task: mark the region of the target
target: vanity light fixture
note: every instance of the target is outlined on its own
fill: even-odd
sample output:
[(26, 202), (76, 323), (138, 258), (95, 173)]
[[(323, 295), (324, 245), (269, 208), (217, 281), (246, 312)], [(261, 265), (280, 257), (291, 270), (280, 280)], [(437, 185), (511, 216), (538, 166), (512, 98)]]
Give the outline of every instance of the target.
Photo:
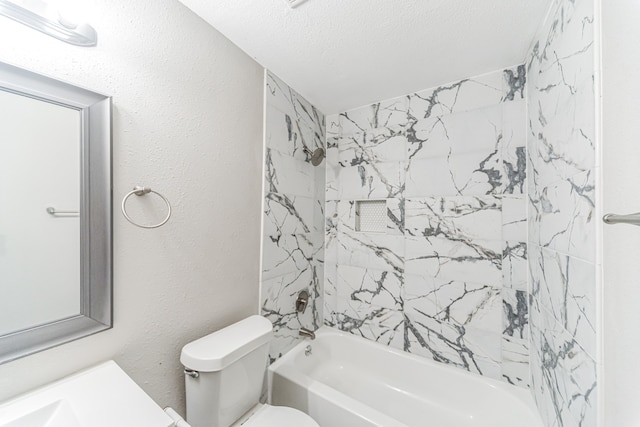
[(18, 0), (14, 1), (4, 0), (0, 0), (0, 15), (4, 16), (63, 41), (74, 45), (86, 47), (95, 46), (97, 43), (97, 33), (93, 27), (85, 23), (79, 23), (66, 14), (62, 15), (62, 10), (54, 5), (41, 0)]

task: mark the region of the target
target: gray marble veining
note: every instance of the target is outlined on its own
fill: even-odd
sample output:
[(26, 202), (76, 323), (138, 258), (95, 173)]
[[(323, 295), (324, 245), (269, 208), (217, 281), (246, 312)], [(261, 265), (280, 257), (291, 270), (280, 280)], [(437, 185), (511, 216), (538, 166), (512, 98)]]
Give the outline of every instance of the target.
[[(595, 193), (595, 104), (594, 79), (595, 66), (594, 45), (594, 1), (555, 0), (546, 23), (540, 29), (527, 62), (528, 126), (528, 225), (529, 277), (531, 290), (529, 316), (532, 391), (545, 425), (555, 427), (596, 426), (597, 408), (596, 292)], [(517, 312), (508, 309), (506, 325), (518, 324)]]
[[(272, 322), (274, 329), (274, 337), (270, 349), (270, 360), (275, 360), (299, 342), (298, 330), (303, 327), (313, 330), (323, 324), (326, 297), (324, 292), (325, 274), (325, 168), (312, 166), (310, 152), (318, 148), (325, 148), (325, 118), (319, 111), (272, 73), (266, 72), (265, 166), (264, 213), (261, 297), (262, 314)], [(295, 311), (295, 300), (302, 289), (310, 294), (309, 305), (303, 314)]]
[[(593, 1), (553, 0), (552, 12), (540, 31), (525, 64), (451, 83), (326, 117), (275, 76), (267, 75), (264, 244), (262, 298), (263, 312), (273, 323), (277, 334), (270, 352), (272, 361), (298, 342), (297, 329), (324, 323), (404, 351), (524, 387), (530, 387), (547, 427), (594, 426), (597, 415), (595, 232), (595, 154)], [(361, 200), (386, 200), (386, 231), (379, 233), (359, 232), (356, 226), (356, 203)], [(295, 313), (292, 302), (301, 289), (311, 290), (313, 304), (307, 313)], [(321, 169), (312, 167), (307, 149), (325, 147), (327, 156)]]
[[(526, 67), (520, 66), (463, 80), (345, 112), (328, 118), (327, 140), (324, 303), (325, 323), (364, 337), (425, 357), (525, 387), (529, 385), (528, 357), (527, 248), (526, 181)], [(368, 199), (386, 200), (387, 226), (384, 233), (367, 233), (356, 231), (356, 203)]]

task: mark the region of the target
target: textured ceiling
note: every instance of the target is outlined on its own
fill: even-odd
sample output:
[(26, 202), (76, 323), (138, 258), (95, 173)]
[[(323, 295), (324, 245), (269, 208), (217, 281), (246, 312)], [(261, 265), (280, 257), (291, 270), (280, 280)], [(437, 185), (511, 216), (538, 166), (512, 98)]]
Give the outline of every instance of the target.
[(288, 0), (179, 0), (264, 66), (272, 71), (324, 112), (329, 114), (520, 63), (524, 61), (527, 49), (549, 6), (548, 0), (309, 0), (293, 9), (288, 6)]

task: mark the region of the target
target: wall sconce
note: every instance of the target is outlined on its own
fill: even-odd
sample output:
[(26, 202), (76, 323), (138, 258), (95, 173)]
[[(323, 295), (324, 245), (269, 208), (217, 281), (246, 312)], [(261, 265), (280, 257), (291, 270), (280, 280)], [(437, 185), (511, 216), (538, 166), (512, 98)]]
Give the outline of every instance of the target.
[(94, 28), (85, 23), (79, 23), (67, 16), (62, 14), (61, 10), (41, 0), (27, 0), (19, 1), (20, 4), (7, 0), (0, 0), (0, 14), (65, 42), (79, 46), (88, 47), (97, 45), (97, 34)]

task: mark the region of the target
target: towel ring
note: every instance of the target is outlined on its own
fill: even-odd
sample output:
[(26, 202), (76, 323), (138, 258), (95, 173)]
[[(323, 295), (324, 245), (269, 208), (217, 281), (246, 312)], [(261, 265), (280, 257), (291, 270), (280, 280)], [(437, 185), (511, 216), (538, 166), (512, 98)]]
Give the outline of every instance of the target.
[[(134, 189), (125, 195), (122, 201), (121, 207), (124, 217), (132, 224), (136, 226), (141, 228), (150, 229), (157, 228), (165, 224), (170, 219), (171, 215), (171, 206), (168, 200), (161, 194), (155, 191), (148, 187), (135, 186)], [(149, 193), (153, 193), (160, 197), (165, 203), (167, 205), (168, 211), (167, 215), (162, 222), (152, 225), (144, 225), (136, 223), (128, 214), (126, 210), (126, 203), (129, 197), (133, 195), (142, 196)]]

